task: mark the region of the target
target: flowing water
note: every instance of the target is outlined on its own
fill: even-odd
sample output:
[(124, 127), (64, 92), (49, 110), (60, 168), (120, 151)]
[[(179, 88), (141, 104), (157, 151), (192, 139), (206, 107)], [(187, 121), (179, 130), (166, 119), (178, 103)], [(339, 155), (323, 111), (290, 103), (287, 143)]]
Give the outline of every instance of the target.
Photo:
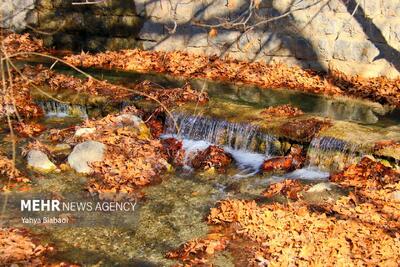
[[(275, 150), (274, 143), (278, 140), (274, 137), (262, 132), (255, 125), (240, 123), (233, 123), (222, 120), (197, 116), (188, 115), (180, 113), (175, 113), (172, 118), (168, 117), (166, 124), (166, 134), (177, 134), (185, 139), (198, 140), (203, 140), (216, 145), (226, 146), (233, 149), (238, 150), (259, 152), (266, 155), (273, 155)], [(179, 133), (178, 133), (173, 120), (178, 124), (179, 128)]]
[(342, 170), (346, 166), (353, 164), (359, 161), (364, 154), (358, 144), (351, 143), (338, 139), (331, 137), (315, 137), (311, 142), (308, 151), (309, 166), (318, 166), (322, 169), (329, 171)]
[[(168, 118), (163, 138), (174, 136), (183, 141), (183, 146), (186, 152), (186, 166), (171, 173), (163, 175), (161, 182), (144, 189), (145, 198), (139, 202), (134, 214), (121, 226), (101, 223), (106, 219), (114, 220), (110, 214), (92, 215), (93, 227), (33, 227), (34, 231), (56, 246), (58, 250), (53, 257), (54, 260), (76, 262), (86, 266), (172, 266), (177, 262), (164, 258), (165, 253), (187, 241), (204, 236), (208, 233), (208, 227), (204, 219), (218, 200), (229, 198), (252, 199), (259, 199), (262, 191), (271, 183), (287, 178), (298, 179), (308, 184), (326, 182), (330, 173), (356, 161), (365, 152), (360, 152), (359, 146), (341, 139), (323, 136), (314, 138), (308, 146), (307, 157), (307, 164), (304, 168), (285, 174), (280, 173), (262, 174), (259, 169), (265, 159), (286, 154), (288, 140), (266, 133), (253, 124), (191, 114), (175, 113), (174, 118), (179, 127), (177, 132), (173, 119)], [(358, 103), (346, 106), (347, 100), (330, 102), (325, 99), (318, 106), (314, 96), (303, 96), (282, 90), (279, 95), (276, 91), (247, 91), (238, 86), (234, 87), (238, 92), (233, 95), (231, 85), (219, 87), (208, 81), (206, 88), (214, 100), (223, 96), (224, 100), (258, 107), (266, 105), (292, 103), (302, 107), (306, 112), (363, 123), (379, 124), (383, 115), (379, 107)], [(75, 197), (77, 193), (82, 200), (87, 197), (83, 189), (88, 178), (70, 171), (45, 175), (40, 175), (25, 169), (26, 160), (18, 155), (17, 162), (32, 177), (34, 191)], [(60, 128), (76, 124), (80, 121), (91, 116), (90, 108), (83, 105), (62, 104), (49, 101), (39, 102), (47, 115), (43, 122), (49, 128)], [(194, 171), (190, 166), (190, 159), (196, 152), (206, 148), (211, 144), (219, 145), (234, 157), (234, 164), (223, 174)], [(326, 191), (306, 194), (305, 199), (319, 202), (340, 196), (343, 192), (339, 190)], [(214, 261), (215, 266), (232, 266), (233, 258), (229, 255), (218, 255)], [(108, 72), (109, 81), (136, 81), (143, 76), (113, 76)], [(8, 139), (3, 135), (2, 149), (10, 151)], [(388, 117), (381, 124), (393, 125), (397, 122)], [(10, 220), (12, 226), (21, 226), (21, 222)], [(147, 75), (146, 78), (161, 79), (156, 75)], [(162, 80), (169, 85), (173, 84), (170, 79)], [(239, 117), (241, 111), (237, 109), (236, 113)], [(200, 81), (192, 81), (195, 86)], [(18, 143), (18, 147), (23, 146), (23, 142)], [(100, 71), (96, 76), (102, 76)]]
[(62, 103), (55, 101), (37, 101), (37, 103), (42, 109), (47, 117), (61, 117), (59, 118), (74, 116), (84, 118), (88, 118), (88, 113), (87, 108), (86, 106), (70, 104)]
[[(268, 184), (284, 178), (284, 175), (264, 175), (259, 172), (259, 167), (265, 159), (281, 154), (275, 147), (278, 139), (261, 132), (255, 127), (244, 124), (231, 123), (219, 120), (179, 115), (175, 116), (181, 130), (178, 137), (183, 139), (183, 147), (189, 155), (206, 148), (211, 144), (221, 145), (235, 160), (235, 164), (224, 174), (210, 174), (192, 171), (189, 166), (172, 174), (164, 175), (162, 183), (143, 189), (147, 197), (139, 203), (135, 212), (129, 220), (131, 224), (121, 226), (111, 225), (111, 221), (118, 220), (109, 215), (110, 225), (104, 225), (104, 215), (93, 215), (91, 219), (93, 223), (90, 227), (33, 227), (33, 231), (41, 235), (44, 240), (55, 244), (58, 250), (52, 259), (80, 263), (87, 266), (172, 266), (175, 262), (164, 257), (166, 252), (189, 240), (206, 235), (208, 231), (204, 218), (218, 200), (229, 198), (257, 199)], [(58, 194), (75, 199), (85, 199), (85, 193), (79, 193), (84, 186), (86, 178), (71, 172), (64, 172), (60, 174), (38, 175), (30, 171), (36, 192)], [(314, 167), (292, 172), (292, 178), (315, 181), (326, 180), (327, 174)], [(49, 117), (45, 120), (46, 126), (68, 121), (69, 117)], [(176, 135), (172, 122), (168, 121), (164, 137)], [(233, 259), (225, 255), (222, 262), (218, 262), (219, 257), (216, 257), (215, 266), (225, 266)], [(318, 196), (318, 201), (334, 196), (339, 192), (326, 192)], [(54, 110), (69, 114), (65, 109), (55, 108), (46, 110), (55, 114)], [(13, 226), (21, 226), (20, 221), (11, 221)], [(19, 162), (24, 166), (24, 159), (19, 157)]]

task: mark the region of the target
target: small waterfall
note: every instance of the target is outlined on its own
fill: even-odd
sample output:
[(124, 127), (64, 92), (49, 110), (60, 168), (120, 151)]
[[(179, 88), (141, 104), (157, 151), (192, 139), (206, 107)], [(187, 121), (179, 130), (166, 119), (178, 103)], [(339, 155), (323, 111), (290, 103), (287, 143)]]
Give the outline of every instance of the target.
[[(173, 116), (180, 130), (178, 138), (183, 139), (183, 146), (186, 152), (187, 162), (189, 162), (191, 155), (194, 155), (197, 151), (205, 149), (212, 144), (218, 145), (224, 148), (226, 152), (230, 153), (235, 160), (235, 162), (240, 171), (233, 177), (244, 177), (251, 176), (259, 172), (260, 167), (266, 158), (276, 155), (279, 151), (276, 147), (278, 140), (274, 137), (261, 132), (258, 128), (249, 124), (233, 123), (222, 120), (213, 119), (209, 118), (192, 116), (179, 113)], [(173, 119), (169, 118), (166, 123), (165, 137), (178, 135)]]
[(324, 170), (333, 171), (339, 171), (348, 165), (356, 163), (362, 156), (360, 146), (356, 144), (349, 143), (339, 139), (332, 137), (315, 137), (311, 142), (309, 148), (307, 152), (307, 157), (309, 162), (309, 166), (313, 167), (317, 167)]
[(37, 103), (43, 110), (47, 117), (67, 117), (72, 116), (86, 118), (88, 117), (88, 114), (86, 106), (80, 105), (68, 104), (60, 103), (56, 101), (38, 101)]
[[(242, 170), (241, 177), (253, 174), (258, 171), (263, 161), (267, 158), (280, 155), (280, 144), (277, 138), (262, 132), (255, 126), (249, 124), (237, 123), (233, 123), (216, 119), (177, 113), (174, 118), (180, 130), (178, 138), (183, 140), (185, 151), (192, 153), (207, 148), (211, 143), (222, 147), (233, 156), (238, 167)], [(301, 169), (291, 172), (279, 177), (283, 177), (295, 179), (309, 179), (313, 180), (326, 179), (331, 171), (338, 171), (349, 165), (357, 162), (362, 155), (360, 146), (332, 137), (315, 137), (310, 144), (307, 153), (308, 165)], [(166, 124), (165, 137), (177, 135), (177, 131), (172, 118), (168, 118)]]
[[(240, 150), (261, 153), (267, 155), (273, 155), (278, 152), (275, 145), (278, 140), (274, 137), (261, 132), (257, 127), (249, 124), (227, 122), (227, 121), (197, 116), (192, 116), (179, 113), (174, 114), (174, 118), (180, 130), (179, 135), (181, 138), (195, 140), (203, 140), (216, 145), (225, 146), (235, 150)], [(176, 135), (177, 131), (172, 118), (167, 118), (165, 134)]]

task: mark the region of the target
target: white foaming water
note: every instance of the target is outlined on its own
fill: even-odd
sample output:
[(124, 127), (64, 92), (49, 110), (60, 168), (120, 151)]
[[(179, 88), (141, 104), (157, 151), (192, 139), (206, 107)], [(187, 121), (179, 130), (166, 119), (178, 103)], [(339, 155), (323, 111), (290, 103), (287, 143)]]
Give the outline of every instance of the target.
[[(256, 174), (259, 170), (262, 164), (266, 158), (266, 156), (262, 154), (248, 151), (244, 150), (238, 150), (224, 145), (223, 149), (232, 156), (235, 161), (235, 163), (241, 172), (236, 175), (238, 177), (245, 177), (250, 176)], [(202, 140), (180, 139), (182, 142), (183, 148), (185, 151), (185, 156), (184, 160), (185, 164), (185, 169), (191, 169), (190, 164), (190, 160), (195, 156), (197, 152), (207, 149), (213, 143), (206, 141)], [(167, 134), (160, 137), (163, 138), (171, 138), (169, 137), (177, 138), (176, 135)]]
[(259, 170), (264, 161), (267, 157), (265, 155), (244, 150), (236, 150), (229, 147), (224, 147), (224, 150), (232, 155), (237, 165), (240, 170), (247, 170), (251, 172), (251, 173), (246, 174), (245, 176), (250, 176), (256, 174)]
[(253, 151), (258, 153), (273, 154), (276, 148), (274, 142), (278, 140), (273, 136), (259, 131), (258, 127), (250, 124), (229, 122), (227, 121), (204, 117), (198, 116), (193, 116), (182, 113), (174, 113), (174, 121), (169, 116), (166, 121), (165, 134), (171, 134), (176, 135), (177, 131), (175, 123), (180, 127), (179, 136), (186, 139), (197, 140), (204, 140), (222, 147), (227, 146), (236, 150)]
[(38, 104), (43, 110), (44, 111), (46, 116), (49, 117), (56, 117), (61, 118), (68, 117), (76, 113), (75, 115), (83, 118), (87, 118), (88, 116), (87, 112), (86, 107), (78, 105), (72, 105), (61, 103), (59, 103), (55, 101), (39, 101)]
[[(258, 173), (264, 161), (272, 156), (271, 155), (258, 153), (243, 149), (238, 149), (227, 146), (222, 146), (223, 149), (233, 157), (235, 163), (239, 170), (239, 172), (232, 177), (235, 178), (242, 178), (252, 176)], [(284, 179), (318, 180), (327, 180), (329, 177), (329, 172), (324, 171), (315, 166), (308, 166), (301, 169), (296, 170), (292, 172), (281, 175), (276, 175), (271, 177), (272, 180), (280, 181)], [(185, 156), (184, 161), (185, 165), (184, 168), (188, 170), (192, 170), (190, 162), (198, 152), (206, 149), (213, 144), (212, 142), (203, 140), (197, 140), (182, 138), (178, 138), (177, 134), (166, 134), (160, 137), (163, 138), (168, 138), (173, 137), (182, 140), (183, 149), (185, 150)]]
[(285, 179), (291, 179), (312, 180), (327, 180), (330, 176), (329, 172), (323, 171), (316, 167), (303, 167), (305, 168), (298, 169), (292, 172), (285, 174), (281, 176), (273, 176), (272, 178), (279, 181)]

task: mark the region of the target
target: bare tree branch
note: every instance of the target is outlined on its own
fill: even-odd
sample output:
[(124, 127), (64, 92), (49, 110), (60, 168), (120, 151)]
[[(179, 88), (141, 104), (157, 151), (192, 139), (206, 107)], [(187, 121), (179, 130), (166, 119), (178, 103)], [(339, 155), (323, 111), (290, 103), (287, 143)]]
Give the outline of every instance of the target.
[(103, 3), (109, 0), (95, 0), (91, 1), (89, 0), (85, 0), (85, 2), (72, 2), (72, 5), (90, 5)]

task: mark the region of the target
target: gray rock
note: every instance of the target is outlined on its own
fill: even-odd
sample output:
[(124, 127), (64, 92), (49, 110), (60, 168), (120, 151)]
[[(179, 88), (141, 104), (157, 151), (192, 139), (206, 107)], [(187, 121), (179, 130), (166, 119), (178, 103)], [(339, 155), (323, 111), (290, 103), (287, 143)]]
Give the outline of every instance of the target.
[(371, 63), (375, 57), (379, 55), (379, 51), (375, 46), (374, 44), (368, 41), (356, 41), (352, 42), (352, 57), (350, 57), (350, 60), (353, 60), (358, 62)]
[(347, 59), (347, 55), (350, 55), (351, 53), (351, 42), (347, 40), (341, 39), (340, 39), (335, 42), (334, 47), (333, 58), (341, 60), (345, 60)]
[(316, 46), (315, 48), (318, 53), (318, 56), (321, 58), (328, 59), (332, 58), (332, 53), (333, 48), (331, 46), (331, 42), (330, 42), (325, 39), (319, 39), (317, 42)]
[(334, 49), (333, 57), (336, 59), (343, 60), (361, 62), (368, 63), (372, 62), (375, 57), (379, 54), (379, 52), (375, 45), (368, 41), (352, 41), (342, 39), (344, 40), (338, 40), (335, 42)]
[(394, 38), (396, 42), (399, 43), (400, 41), (400, 23), (393, 25), (391, 29), (392, 31), (391, 35), (393, 36), (393, 40)]
[(11, 28), (15, 30), (22, 30), (26, 27), (27, 23), (26, 19), (30, 11), (35, 8), (35, 0), (15, 0), (11, 1), (9, 0), (7, 1), (0, 1), (0, 15), (2, 18), (0, 21), (0, 27)]
[(80, 128), (78, 129), (77, 129), (75, 133), (75, 137), (79, 137), (85, 135), (94, 133), (96, 130), (96, 128)]
[(50, 161), (46, 154), (43, 152), (39, 150), (30, 150), (27, 156), (28, 166), (29, 167), (39, 172), (44, 173), (48, 173), (57, 169), (56, 165)]
[(68, 163), (73, 169), (79, 173), (89, 174), (94, 170), (87, 164), (94, 162), (103, 160), (104, 152), (106, 146), (100, 142), (94, 141), (86, 141), (75, 146), (71, 153), (68, 157)]

